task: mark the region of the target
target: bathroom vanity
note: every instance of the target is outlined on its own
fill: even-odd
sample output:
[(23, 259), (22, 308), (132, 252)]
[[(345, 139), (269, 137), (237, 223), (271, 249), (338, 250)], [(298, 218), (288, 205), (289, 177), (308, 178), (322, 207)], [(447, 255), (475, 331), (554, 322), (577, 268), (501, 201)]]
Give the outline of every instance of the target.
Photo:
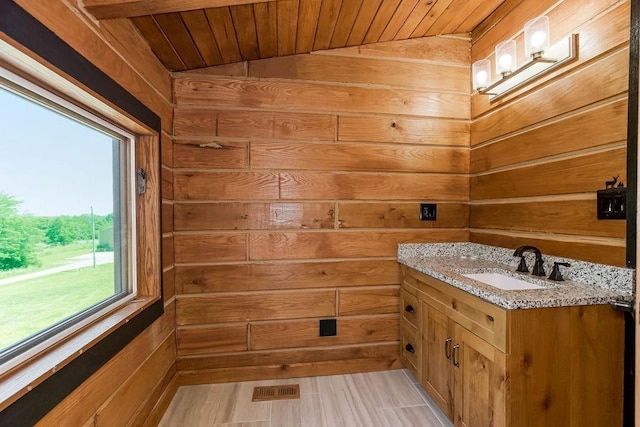
[[(608, 302), (621, 298), (630, 298), (633, 280), (631, 270), (567, 260), (572, 265), (564, 272), (567, 280), (559, 282), (516, 272), (517, 260), (512, 259), (512, 250), (473, 244), (400, 245), (398, 259), (402, 265), (401, 306), (401, 357), (406, 367), (411, 370), (427, 392), (455, 425), (472, 427), (481, 426), (622, 426), (624, 326), (624, 314), (609, 307)], [(504, 289), (469, 278), (470, 274), (485, 274), (509, 277), (533, 285), (534, 289)], [(547, 257), (547, 265), (553, 265), (557, 258)]]

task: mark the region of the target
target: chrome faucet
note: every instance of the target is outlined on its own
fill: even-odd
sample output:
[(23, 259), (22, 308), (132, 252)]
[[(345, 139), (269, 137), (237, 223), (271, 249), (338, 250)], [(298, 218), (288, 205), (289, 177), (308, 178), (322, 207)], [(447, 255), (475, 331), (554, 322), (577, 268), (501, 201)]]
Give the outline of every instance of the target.
[(528, 268), (524, 259), (524, 252), (530, 251), (534, 252), (536, 258), (532, 273), (533, 275), (538, 276), (545, 276), (544, 263), (541, 252), (539, 249), (533, 246), (519, 246), (514, 252), (513, 256), (517, 256), (521, 257), (520, 263), (516, 271), (524, 272), (528, 272)]

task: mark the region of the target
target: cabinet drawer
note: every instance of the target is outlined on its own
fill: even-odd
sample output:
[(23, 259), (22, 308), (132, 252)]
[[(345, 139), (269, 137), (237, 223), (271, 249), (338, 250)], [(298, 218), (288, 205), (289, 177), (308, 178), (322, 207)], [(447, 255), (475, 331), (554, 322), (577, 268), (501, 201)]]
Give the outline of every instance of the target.
[(509, 353), (509, 346), (507, 332), (507, 310), (497, 306), (439, 280), (414, 270), (407, 270), (406, 274), (417, 280), (418, 298), (444, 313), (454, 321), (485, 340), (505, 353)]
[(417, 372), (414, 372), (417, 378), (421, 378), (419, 376), (421, 356), (421, 344), (420, 335), (418, 329), (405, 321), (402, 322), (401, 341), (401, 352), (403, 360), (407, 362), (414, 367)]
[(401, 295), (401, 307), (403, 319), (407, 321), (417, 328), (419, 327), (419, 319), (421, 318), (420, 311), (421, 307), (418, 298), (404, 290), (402, 290)]

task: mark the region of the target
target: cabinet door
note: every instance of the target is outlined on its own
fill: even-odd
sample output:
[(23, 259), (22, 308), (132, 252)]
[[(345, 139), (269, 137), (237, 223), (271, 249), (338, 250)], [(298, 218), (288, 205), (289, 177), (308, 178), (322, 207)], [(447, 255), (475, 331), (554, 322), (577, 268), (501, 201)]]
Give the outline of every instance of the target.
[(476, 427), (505, 426), (505, 405), (507, 382), (505, 373), (506, 365), (506, 358), (505, 354), (456, 323), (454, 330), (455, 341), (452, 358), (455, 382), (455, 426)]
[(453, 420), (453, 378), (451, 358), (451, 350), (453, 338), (451, 323), (448, 317), (444, 314), (426, 303), (422, 303), (422, 349), (423, 361), (422, 365), (423, 375), (422, 383), (425, 389), (444, 413)]

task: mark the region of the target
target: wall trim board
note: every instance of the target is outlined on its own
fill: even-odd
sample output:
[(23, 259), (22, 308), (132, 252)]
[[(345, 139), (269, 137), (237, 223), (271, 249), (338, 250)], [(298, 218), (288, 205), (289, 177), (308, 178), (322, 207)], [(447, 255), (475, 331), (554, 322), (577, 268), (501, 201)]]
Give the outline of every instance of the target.
[[(153, 426), (157, 426), (160, 422), (178, 390), (179, 386), (179, 377), (177, 369), (174, 363), (174, 367), (172, 368), (171, 377), (160, 395), (144, 418), (141, 413), (136, 416), (136, 421), (141, 420), (142, 424), (136, 424), (135, 421), (133, 425), (139, 425), (152, 427)], [(151, 399), (146, 403), (151, 405)]]
[(631, 1), (631, 22), (629, 76), (628, 109), (627, 140), (627, 214), (627, 230), (626, 263), (627, 267), (636, 269), (637, 213), (637, 194), (638, 188), (637, 181), (638, 177), (637, 168), (638, 147), (639, 95), (640, 73), (640, 6), (637, 1)]
[[(47, 62), (103, 98), (108, 100), (123, 111), (160, 135), (161, 131), (161, 118), (130, 93), (27, 12), (10, 0), (0, 0), (0, 31)], [(103, 339), (87, 349), (79, 356), (6, 408), (0, 414), (0, 425), (23, 426), (33, 425), (64, 399), (69, 394), (93, 374), (164, 313), (163, 299), (161, 294), (159, 299)], [(160, 163), (156, 172), (160, 177)], [(160, 202), (160, 192), (158, 192), (158, 202)]]
[[(638, 158), (639, 104), (640, 66), (640, 4), (635, 0), (631, 0), (631, 7), (629, 81), (628, 105), (627, 140), (627, 217), (626, 224), (627, 228), (626, 243), (626, 266), (630, 268), (636, 268), (637, 244), (637, 224)], [(636, 403), (636, 351), (636, 321), (630, 313), (625, 313), (625, 344), (624, 365), (625, 375), (624, 379), (623, 426), (634, 426)], [(636, 305), (638, 296), (636, 294)]]
[(179, 386), (187, 386), (205, 384), (214, 384), (228, 382), (255, 381), (278, 379), (288, 379), (313, 376), (338, 375), (393, 370), (403, 368), (399, 357), (386, 357), (382, 356), (343, 360), (334, 360), (314, 362), (296, 363), (281, 365), (266, 365), (239, 367), (227, 367), (223, 368), (192, 371), (179, 371)]

